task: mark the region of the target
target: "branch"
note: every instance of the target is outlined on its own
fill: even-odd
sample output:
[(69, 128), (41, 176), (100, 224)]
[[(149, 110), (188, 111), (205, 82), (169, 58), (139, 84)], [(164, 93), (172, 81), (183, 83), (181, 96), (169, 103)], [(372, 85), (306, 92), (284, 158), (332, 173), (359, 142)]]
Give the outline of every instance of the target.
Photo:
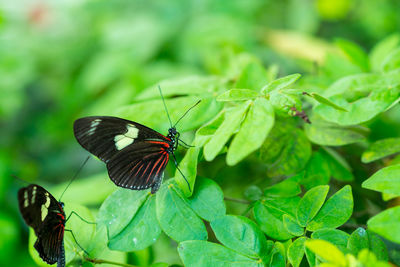
[(249, 204), (251, 204), (251, 202), (243, 199), (239, 199), (227, 197), (224, 197), (224, 200), (227, 201), (235, 202), (248, 205)]

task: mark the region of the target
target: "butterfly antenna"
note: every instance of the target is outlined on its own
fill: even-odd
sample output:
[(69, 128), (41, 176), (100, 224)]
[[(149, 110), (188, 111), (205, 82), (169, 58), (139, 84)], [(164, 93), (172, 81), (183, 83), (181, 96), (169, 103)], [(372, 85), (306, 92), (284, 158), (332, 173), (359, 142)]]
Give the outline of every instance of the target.
[(184, 113), (178, 120), (173, 127), (177, 127), (176, 126), (180, 121), (187, 113), (201, 102), (201, 100), (198, 101)]
[(88, 156), (78, 170), (68, 184), (61, 195), (59, 199), (59, 203), (61, 200), (61, 199), (68, 188), (76, 178), (84, 166), (87, 162), (89, 160), (90, 156)]
[(20, 178), (14, 174), (11, 174), (11, 178), (12, 177), (17, 180), (19, 180), (19, 181), (24, 183), (25, 184), (29, 184), (29, 182), (24, 180)]
[(167, 114), (168, 118), (171, 128), (172, 128), (172, 124), (168, 111), (163, 95), (161, 89), (160, 85), (158, 85), (158, 87), (163, 103), (164, 106)]

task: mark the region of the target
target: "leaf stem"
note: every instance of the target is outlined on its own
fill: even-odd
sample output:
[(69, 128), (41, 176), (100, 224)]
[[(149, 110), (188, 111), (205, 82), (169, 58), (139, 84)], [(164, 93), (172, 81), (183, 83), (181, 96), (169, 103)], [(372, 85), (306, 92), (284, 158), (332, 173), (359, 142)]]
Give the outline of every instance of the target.
[(122, 263), (115, 262), (106, 260), (93, 258), (89, 258), (85, 256), (84, 259), (89, 262), (91, 262), (95, 264), (110, 264), (119, 266), (128, 267), (136, 267), (138, 266), (134, 265)]
[(248, 205), (252, 203), (251, 202), (243, 199), (239, 199), (228, 197), (224, 197), (224, 200), (227, 201), (235, 202)]

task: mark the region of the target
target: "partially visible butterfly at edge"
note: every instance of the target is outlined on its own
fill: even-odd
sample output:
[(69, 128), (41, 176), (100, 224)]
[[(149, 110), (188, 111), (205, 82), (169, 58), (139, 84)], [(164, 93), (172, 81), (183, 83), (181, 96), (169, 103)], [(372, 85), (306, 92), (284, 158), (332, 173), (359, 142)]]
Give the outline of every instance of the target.
[[(179, 136), (180, 136), (175, 127), (178, 122), (168, 130), (168, 135), (164, 136), (156, 131), (141, 124), (128, 120), (116, 117), (106, 116), (93, 116), (77, 119), (74, 123), (74, 136), (82, 147), (102, 160), (106, 165), (110, 179), (118, 186), (135, 190), (142, 190), (150, 188), (153, 195), (159, 188), (161, 184), (164, 170), (172, 154), (176, 164), (174, 153), (180, 141)], [(192, 108), (200, 102), (199, 100), (195, 105), (185, 112), (181, 119)], [(188, 184), (190, 191), (190, 186), (183, 174), (182, 175)]]
[(64, 244), (63, 240), (66, 220), (63, 208), (64, 204), (56, 200), (49, 192), (39, 185), (32, 184), (22, 188), (18, 192), (18, 196), (19, 208), (23, 218), (27, 224), (33, 228), (37, 238), (37, 239), (33, 247), (38, 251), (39, 255), (46, 263), (51, 264), (57, 263), (57, 267), (65, 267), (65, 257)]

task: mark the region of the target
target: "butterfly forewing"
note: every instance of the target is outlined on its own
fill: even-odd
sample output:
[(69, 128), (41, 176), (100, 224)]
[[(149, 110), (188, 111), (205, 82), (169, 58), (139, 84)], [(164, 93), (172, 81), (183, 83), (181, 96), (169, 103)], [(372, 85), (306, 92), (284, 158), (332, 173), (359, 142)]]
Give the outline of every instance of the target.
[(168, 162), (171, 149), (171, 139), (143, 125), (127, 120), (114, 117), (101, 116), (97, 117), (87, 117), (76, 120), (74, 124), (74, 134), (81, 146), (99, 158), (106, 163), (110, 179), (117, 185), (126, 188), (138, 190), (146, 189), (152, 187), (152, 192), (156, 191), (162, 178), (162, 174)]
[(43, 260), (49, 264), (53, 264), (59, 261), (62, 256), (62, 250), (65, 222), (65, 214), (61, 205), (49, 192), (39, 185), (33, 184), (27, 187), (21, 188), (18, 193), (19, 206), (21, 214), (26, 223), (33, 228), (37, 237), (37, 240), (34, 246)]

